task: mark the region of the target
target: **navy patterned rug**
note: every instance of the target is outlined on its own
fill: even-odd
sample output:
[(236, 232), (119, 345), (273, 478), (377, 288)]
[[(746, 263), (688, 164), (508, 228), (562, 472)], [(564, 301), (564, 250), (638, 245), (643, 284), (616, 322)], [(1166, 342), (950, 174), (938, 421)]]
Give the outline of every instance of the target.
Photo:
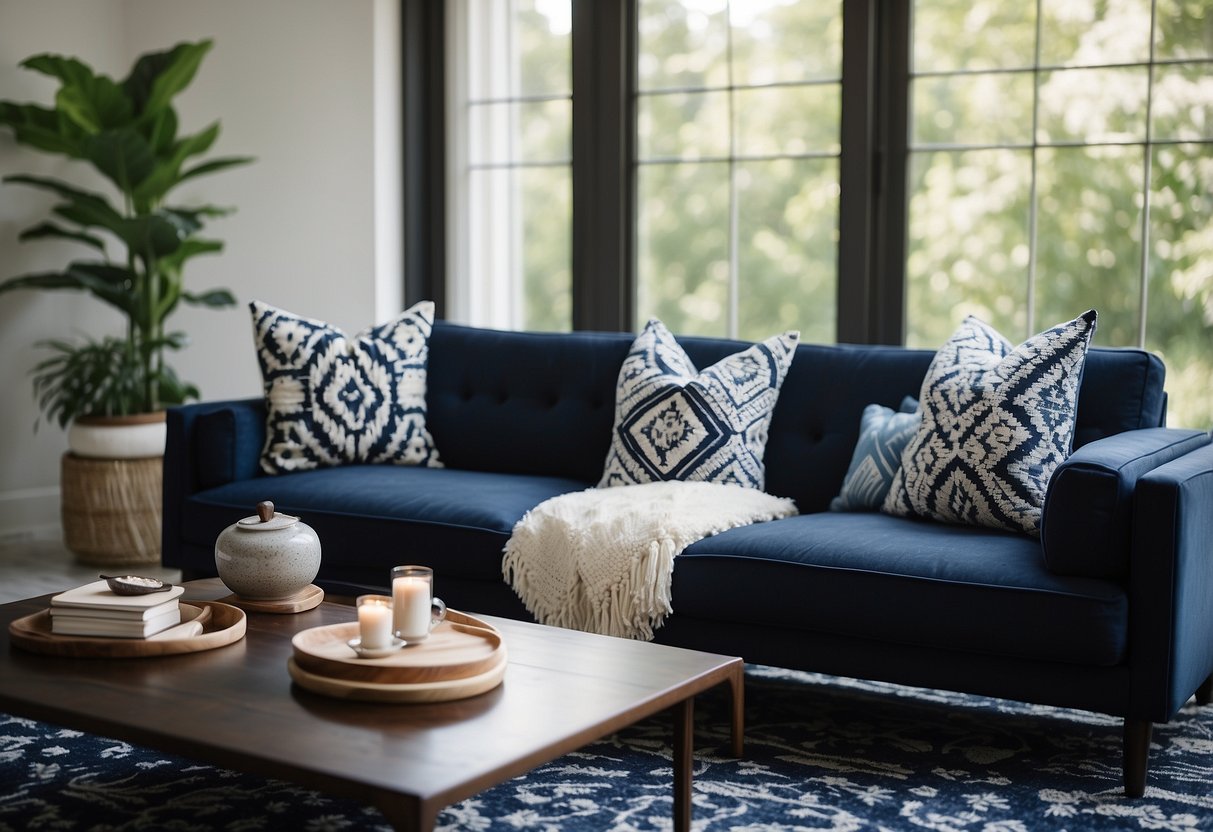
[[(1038, 830), (1136, 829), (1175, 832), (1213, 828), (1213, 708), (1188, 704), (1168, 726), (1156, 726), (1149, 788), (1143, 800), (1125, 800), (1120, 792), (1120, 720), (1080, 712), (752, 666), (747, 669), (747, 758), (728, 758), (727, 698), (709, 694), (697, 704), (694, 828), (697, 832), (778, 832), (796, 830), (938, 830), (942, 832), (1034, 832)], [(0, 715), (0, 830), (193, 830), (338, 832), (389, 829), (377, 810), (277, 781), (266, 780), (41, 723)], [(450, 830), (668, 830), (672, 822), (670, 721), (655, 718), (445, 810), (438, 828)]]

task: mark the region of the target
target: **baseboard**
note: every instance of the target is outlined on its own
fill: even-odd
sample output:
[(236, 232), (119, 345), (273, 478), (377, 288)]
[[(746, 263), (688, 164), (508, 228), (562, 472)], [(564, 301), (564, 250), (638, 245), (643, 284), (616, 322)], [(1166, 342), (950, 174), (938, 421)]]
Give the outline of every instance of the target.
[(0, 542), (13, 542), (38, 539), (51, 539), (61, 536), (61, 527), (59, 510), (60, 492), (58, 487), (52, 486), (42, 488), (20, 489), (0, 493)]

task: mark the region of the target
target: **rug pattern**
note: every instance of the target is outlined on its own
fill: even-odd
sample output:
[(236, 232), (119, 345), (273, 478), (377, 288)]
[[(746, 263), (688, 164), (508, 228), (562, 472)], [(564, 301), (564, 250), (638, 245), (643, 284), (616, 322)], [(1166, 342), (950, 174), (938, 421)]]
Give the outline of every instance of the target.
[[(1213, 830), (1213, 706), (1201, 708), (1190, 702), (1169, 725), (1156, 726), (1146, 797), (1131, 802), (1120, 795), (1120, 720), (1082, 712), (754, 666), (747, 667), (747, 755), (742, 761), (728, 757), (727, 699), (711, 694), (698, 700), (693, 827), (697, 832), (795, 832), (802, 830), (935, 830), (939, 832), (1034, 832), (1038, 830)], [(43, 723), (0, 715), (0, 830), (155, 830), (252, 832), (283, 829), (323, 832), (390, 829), (378, 810), (281, 782), (245, 775)], [(438, 829), (501, 832), (519, 830), (668, 830), (671, 825), (671, 732), (667, 719), (652, 719), (447, 809), (439, 817)]]

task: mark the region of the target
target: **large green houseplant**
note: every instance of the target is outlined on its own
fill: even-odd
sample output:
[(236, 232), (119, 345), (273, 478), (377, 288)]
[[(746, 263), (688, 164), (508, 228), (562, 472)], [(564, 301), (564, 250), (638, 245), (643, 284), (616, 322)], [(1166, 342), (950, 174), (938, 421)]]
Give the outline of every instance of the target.
[(93, 250), (88, 258), (74, 260), (58, 271), (17, 276), (0, 282), (0, 293), (18, 289), (81, 290), (118, 310), (127, 320), (124, 333), (76, 342), (59, 339), (43, 342), (53, 353), (34, 369), (35, 391), (43, 413), (62, 427), (81, 417), (116, 416), (153, 412), (198, 396), (196, 387), (179, 379), (165, 360), (165, 352), (183, 347), (186, 335), (165, 330), (165, 321), (183, 302), (217, 308), (235, 304), (234, 296), (222, 288), (194, 294), (183, 287), (183, 267), (193, 257), (220, 251), (223, 243), (200, 236), (205, 220), (228, 212), (211, 205), (184, 207), (167, 203), (172, 190), (187, 180), (252, 161), (245, 156), (195, 160), (210, 149), (219, 134), (219, 122), (191, 135), (180, 135), (172, 99), (189, 85), (212, 42), (203, 40), (140, 56), (126, 79), (117, 82), (73, 58), (44, 54), (26, 59), (20, 66), (56, 78), (60, 84), (52, 107), (0, 100), (0, 125), (10, 128), (19, 144), (91, 164), (117, 191), (117, 200), (52, 178), (29, 175), (5, 175), (3, 182), (48, 190), (61, 199), (51, 211), (56, 217), (22, 231), (20, 240), (67, 239)]
[(62, 458), (61, 497), (65, 542), (82, 560), (102, 564), (158, 561), (160, 526), (160, 456), (163, 452), (163, 407), (199, 397), (196, 387), (180, 379), (165, 360), (166, 352), (178, 350), (187, 342), (184, 333), (166, 329), (166, 321), (182, 302), (216, 308), (233, 305), (236, 299), (225, 288), (193, 293), (184, 287), (183, 270), (190, 258), (220, 251), (223, 243), (201, 236), (205, 221), (228, 212), (212, 205), (184, 206), (169, 201), (175, 188), (191, 179), (252, 161), (246, 157), (198, 158), (209, 152), (219, 133), (218, 121), (195, 134), (181, 134), (172, 101), (190, 83), (212, 42), (203, 40), (140, 56), (125, 80), (115, 81), (73, 58), (43, 53), (20, 64), (60, 82), (52, 107), (0, 100), (0, 127), (8, 127), (19, 144), (89, 164), (112, 186), (105, 194), (45, 176), (8, 175), (3, 183), (47, 190), (58, 198), (49, 218), (21, 232), (19, 240), (66, 240), (92, 251), (57, 271), (20, 275), (0, 281), (0, 294), (19, 289), (84, 291), (118, 311), (126, 321), (121, 333), (82, 340), (54, 339), (42, 342), (51, 354), (33, 368), (35, 397), (44, 417), (69, 429), (69, 453)]

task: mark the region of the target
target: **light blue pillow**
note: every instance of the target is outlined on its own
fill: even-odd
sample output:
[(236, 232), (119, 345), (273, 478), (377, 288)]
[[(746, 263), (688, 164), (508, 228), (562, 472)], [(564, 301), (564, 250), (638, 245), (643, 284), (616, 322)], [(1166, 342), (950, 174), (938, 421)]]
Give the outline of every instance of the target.
[(857, 444), (839, 495), (830, 502), (830, 511), (874, 511), (879, 510), (901, 465), (902, 452), (919, 427), (921, 420), (917, 400), (908, 396), (902, 401), (899, 412), (878, 404), (870, 404), (863, 410)]
[(700, 372), (661, 321), (653, 319), (637, 337), (623, 363), (617, 382), (615, 423), (600, 488), (676, 480), (734, 484), (761, 490), (764, 486), (763, 458), (769, 426), (781, 385), (794, 356), (799, 334), (792, 331), (773, 337), (727, 357)]

